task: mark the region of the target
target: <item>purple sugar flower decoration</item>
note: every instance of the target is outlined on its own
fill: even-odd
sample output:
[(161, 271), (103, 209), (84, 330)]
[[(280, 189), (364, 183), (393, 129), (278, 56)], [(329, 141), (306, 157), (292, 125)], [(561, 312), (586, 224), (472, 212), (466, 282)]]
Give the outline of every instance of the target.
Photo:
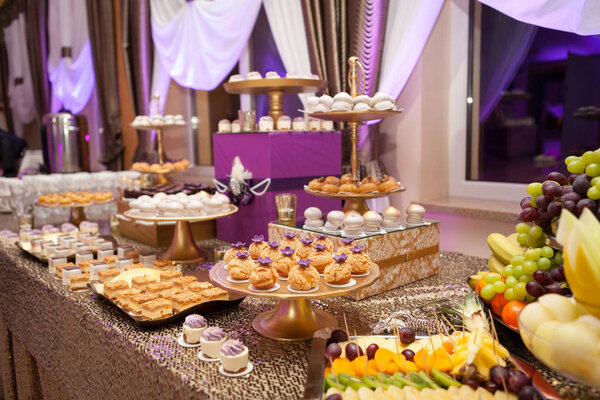
[(335, 261), (341, 264), (347, 260), (347, 255), (344, 253), (343, 253), (339, 255), (334, 255), (333, 257)]
[(259, 243), (265, 240), (263, 235), (254, 235), (252, 239), (252, 242), (255, 243)]
[(232, 243), (232, 247), (237, 249), (241, 248), (245, 246), (245, 243), (241, 242), (235, 242), (237, 243)]
[(359, 253), (363, 251), (364, 251), (364, 246), (354, 246), (350, 248), (351, 251), (355, 253)]
[(264, 258), (258, 257), (257, 261), (262, 265), (269, 265), (273, 260), (271, 258), (267, 257)]
[(342, 240), (343, 243), (347, 245), (348, 245), (354, 242), (354, 239), (352, 238), (346, 238)]
[(287, 256), (291, 256), (295, 251), (294, 249), (289, 247), (290, 246), (286, 246), (285, 248), (280, 250), (282, 254), (283, 254)]
[(309, 259), (301, 259), (297, 261), (297, 264), (305, 268), (309, 266), (311, 262), (311, 260)]
[(318, 251), (322, 251), (326, 249), (327, 247), (327, 245), (323, 244), (315, 244), (313, 247)]
[(316, 235), (319, 240), (323, 240), (327, 238), (327, 235), (325, 234), (318, 234)]
[(280, 246), (280, 244), (275, 241), (272, 241), (268, 242), (268, 245), (272, 248), (276, 248)]
[(290, 232), (286, 232), (284, 235), (286, 238), (291, 239), (295, 238), (296, 234), (297, 233)]
[(236, 256), (241, 259), (245, 259), (249, 257), (250, 256), (249, 253), (244, 251), (245, 252), (238, 252), (237, 251)]
[(314, 241), (315, 240), (310, 238), (306, 237), (308, 238), (302, 238), (301, 241), (304, 245), (311, 245)]

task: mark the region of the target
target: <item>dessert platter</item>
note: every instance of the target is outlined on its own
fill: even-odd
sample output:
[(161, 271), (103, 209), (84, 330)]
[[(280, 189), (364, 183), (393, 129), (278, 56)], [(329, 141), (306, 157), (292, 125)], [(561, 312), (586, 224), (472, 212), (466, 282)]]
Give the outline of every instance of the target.
[(90, 289), (120, 310), (139, 325), (149, 327), (161, 326), (182, 320), (188, 315), (194, 313), (201, 313), (206, 314), (228, 308), (238, 304), (243, 300), (243, 296), (230, 295), (224, 290), (215, 287), (207, 281), (198, 281), (197, 276), (183, 276), (171, 260), (159, 259), (146, 266), (140, 263), (135, 267), (122, 272), (115, 266), (109, 265), (98, 271), (87, 284)]
[(255, 236), (251, 245), (246, 249), (243, 243), (236, 243), (229, 252), (225, 254), (224, 260), (213, 267), (209, 273), (211, 279), (215, 284), (228, 291), (250, 296), (278, 299), (280, 303), (276, 309), (261, 313), (253, 321), (253, 328), (262, 335), (277, 340), (303, 340), (310, 339), (316, 330), (329, 326), (337, 326), (337, 319), (325, 311), (313, 309), (311, 300), (328, 297), (341, 296), (370, 285), (378, 279), (380, 274), (377, 264), (373, 263), (361, 246), (342, 246), (334, 251), (332, 242), (324, 235), (319, 235), (316, 240), (308, 237), (297, 240), (294, 233), (288, 233), (281, 243), (264, 241), (262, 236)]
[(205, 253), (196, 246), (191, 230), (190, 223), (206, 221), (226, 217), (237, 212), (238, 208), (234, 205), (229, 203), (227, 196), (218, 193), (211, 196), (204, 192), (189, 195), (184, 192), (168, 195), (161, 191), (152, 197), (143, 195), (129, 202), (130, 208), (123, 215), (134, 220), (154, 222), (176, 222), (175, 231), (171, 245), (163, 257), (185, 264), (201, 262), (206, 259)]
[[(271, 116), (262, 116), (259, 120), (257, 130), (259, 132), (282, 131), (295, 131), (299, 132), (310, 131), (334, 131), (334, 125), (332, 121), (313, 119), (301, 117), (296, 117), (292, 119), (286, 115), (281, 115), (275, 122)], [(241, 128), (240, 122), (238, 119), (231, 121), (224, 119), (219, 121), (218, 126), (218, 133), (241, 133)]]
[(35, 205), (39, 207), (54, 208), (70, 208), (70, 218), (69, 222), (78, 226), (83, 221), (87, 219), (84, 210), (85, 207), (110, 203), (114, 201), (113, 193), (107, 191), (89, 192), (91, 191), (71, 192), (70, 191), (59, 194), (55, 193), (39, 196)]
[(319, 77), (313, 74), (304, 76), (294, 73), (287, 73), (285, 78), (280, 76), (275, 72), (271, 71), (267, 72), (264, 78), (258, 71), (250, 71), (245, 78), (240, 75), (232, 75), (224, 85), (225, 90), (229, 93), (236, 94), (246, 94), (257, 95), (268, 94), (270, 99), (270, 106), (269, 115), (276, 124), (279, 117), (284, 116), (284, 95), (315, 92), (320, 92), (327, 86), (327, 82), (319, 79)]

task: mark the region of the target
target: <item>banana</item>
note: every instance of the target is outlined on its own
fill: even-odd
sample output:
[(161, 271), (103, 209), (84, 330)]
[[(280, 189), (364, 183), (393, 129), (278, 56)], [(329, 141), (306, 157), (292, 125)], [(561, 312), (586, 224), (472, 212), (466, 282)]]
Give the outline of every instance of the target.
[(476, 274), (469, 277), (468, 283), (471, 288), (471, 289), (475, 290), (478, 282), (487, 272), (488, 271), (481, 271)]
[(523, 254), (523, 250), (518, 246), (516, 246), (513, 242), (503, 235), (499, 233), (493, 233), (488, 236), (487, 241), (488, 245), (496, 257), (502, 262), (506, 265), (510, 264), (511, 260), (514, 255), (518, 255)]
[(505, 264), (497, 257), (493, 254), (489, 256), (488, 267), (491, 272), (495, 272), (501, 274), (504, 268)]

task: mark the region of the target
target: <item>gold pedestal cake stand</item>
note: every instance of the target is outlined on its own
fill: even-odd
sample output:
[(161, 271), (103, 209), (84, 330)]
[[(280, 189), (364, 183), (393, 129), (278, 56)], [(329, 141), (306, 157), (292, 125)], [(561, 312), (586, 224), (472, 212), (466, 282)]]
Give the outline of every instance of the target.
[(238, 208), (230, 203), (227, 211), (217, 214), (198, 216), (151, 216), (141, 215), (133, 210), (128, 210), (123, 214), (127, 217), (136, 220), (152, 222), (176, 222), (172, 243), (166, 253), (160, 257), (169, 259), (177, 263), (186, 264), (190, 264), (202, 262), (206, 260), (206, 255), (204, 251), (197, 247), (191, 231), (190, 223), (206, 221), (226, 217), (237, 212)]
[(322, 91), (327, 85), (327, 81), (315, 79), (287, 78), (264, 78), (266, 79), (245, 80), (241, 81), (224, 83), (224, 88), (228, 93), (237, 94), (244, 94), (259, 95), (268, 94), (270, 99), (270, 107), (269, 114), (273, 119), (275, 124), (278, 118), (284, 114), (284, 95), (315, 92)]
[(304, 190), (305, 192), (316, 196), (330, 198), (345, 200), (342, 211), (346, 212), (349, 211), (356, 211), (362, 215), (369, 210), (365, 200), (378, 198), (405, 191), (407, 189), (402, 185), (397, 189), (387, 192), (357, 193), (330, 193), (312, 190), (305, 185)]
[(348, 287), (332, 287), (327, 285), (321, 276), (317, 291), (310, 293), (302, 293), (292, 292), (287, 289), (287, 281), (278, 279), (279, 289), (271, 292), (250, 290), (249, 283), (232, 283), (227, 279), (228, 275), (225, 262), (220, 262), (210, 270), (209, 275), (213, 282), (225, 290), (247, 296), (260, 297), (278, 299), (279, 303), (276, 309), (264, 312), (255, 317), (252, 324), (254, 329), (262, 335), (272, 339), (284, 341), (298, 341), (311, 339), (316, 331), (325, 327), (334, 327), (338, 325), (337, 319), (332, 315), (324, 311), (313, 309), (312, 300), (322, 298), (346, 295), (354, 291), (371, 285), (380, 277), (379, 266), (373, 262), (367, 276), (352, 276), (356, 283)]
[(59, 204), (50, 204), (37, 202), (35, 205), (40, 207), (49, 208), (70, 208), (70, 215), (69, 222), (76, 226), (79, 226), (81, 222), (87, 220), (84, 209), (88, 207), (96, 205), (100, 205), (110, 203), (116, 200), (113, 198), (108, 200), (102, 201), (96, 201), (92, 200), (88, 203), (79, 203), (73, 202), (70, 204), (61, 205)]

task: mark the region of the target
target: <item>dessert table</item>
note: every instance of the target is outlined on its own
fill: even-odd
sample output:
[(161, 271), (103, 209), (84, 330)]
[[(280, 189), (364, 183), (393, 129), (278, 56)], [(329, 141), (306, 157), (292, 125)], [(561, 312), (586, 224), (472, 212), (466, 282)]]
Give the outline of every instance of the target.
[[(45, 266), (16, 249), (0, 249), (0, 372), (5, 399), (19, 398), (202, 399), (258, 399), (262, 398), (299, 399), (303, 396), (311, 342), (279, 342), (262, 337), (252, 329), (252, 321), (256, 315), (274, 307), (274, 300), (248, 297), (236, 308), (206, 316), (210, 325), (217, 325), (242, 340), (250, 348), (250, 359), (254, 364), (253, 372), (241, 378), (227, 378), (219, 373), (215, 364), (202, 362), (197, 357), (197, 349), (180, 347), (176, 342), (182, 325), (176, 324), (154, 329), (141, 328), (90, 292), (73, 293), (49, 276)], [(404, 310), (413, 327), (424, 331), (435, 328), (433, 317), (412, 312), (414, 306), (430, 300), (448, 297), (460, 299), (468, 292), (466, 277), (486, 266), (486, 260), (454, 253), (441, 252), (441, 273), (393, 290), (358, 301), (343, 297), (314, 300), (314, 307), (328, 311), (341, 322), (346, 314), (351, 331), (374, 326), (379, 320), (395, 311)], [(566, 399), (600, 398), (600, 392), (569, 381), (541, 366), (540, 370)], [(519, 337), (497, 325), (501, 341), (514, 353), (539, 366), (524, 347)], [(118, 243), (129, 244), (145, 250), (149, 248), (117, 236)], [(204, 248), (217, 246), (218, 241), (198, 242)], [(0, 229), (5, 227), (9, 217), (0, 214)]]

